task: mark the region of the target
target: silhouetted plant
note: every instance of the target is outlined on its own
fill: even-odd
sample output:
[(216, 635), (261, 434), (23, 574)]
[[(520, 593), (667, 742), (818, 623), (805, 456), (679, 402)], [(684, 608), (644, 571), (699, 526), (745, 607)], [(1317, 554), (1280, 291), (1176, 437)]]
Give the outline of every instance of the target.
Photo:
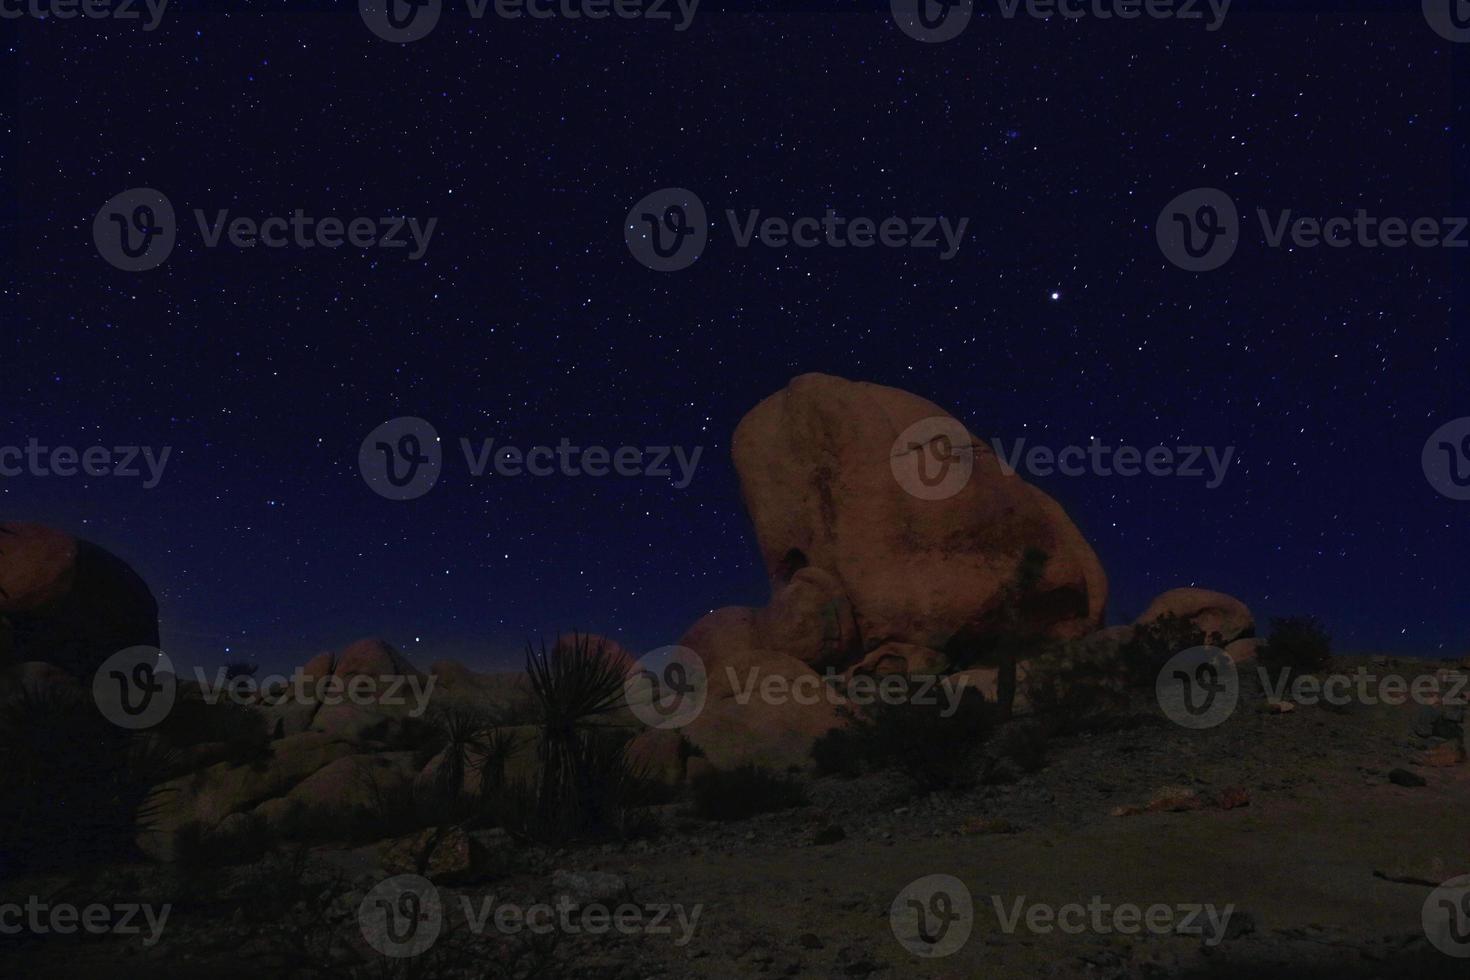
[(811, 755), (819, 773), (846, 775), (889, 770), (900, 772), (921, 792), (963, 788), (978, 779), (977, 760), (1001, 716), (1001, 710), (974, 687), (931, 688), (924, 699), (916, 696), (925, 689), (904, 678), (907, 689), (900, 698), (897, 692), (859, 710), (839, 709), (849, 723), (816, 739)]
[(1208, 636), (1190, 620), (1173, 613), (1166, 613), (1150, 623), (1137, 625), (1131, 638), (1120, 646), (1118, 652), (1126, 680), (1131, 687), (1154, 687), (1160, 671), (1172, 656), (1187, 649), (1208, 644), (1219, 646), (1222, 641), (1218, 633)]
[(695, 777), (689, 785), (695, 813), (705, 820), (724, 821), (743, 820), (761, 813), (772, 812), (806, 805), (808, 800), (799, 782), (750, 763), (727, 771), (707, 770)]
[(1026, 676), (1021, 686), (1026, 700), (1035, 714), (1047, 724), (1049, 733), (1066, 734), (1115, 727), (1129, 703), (1126, 687), (1127, 677), (1120, 652), (1105, 645), (1076, 640), (1057, 644), (1028, 662)]
[(22, 685), (0, 704), (0, 868), (19, 870), (80, 864), (134, 854), (136, 831), (147, 826), (165, 800), (165, 793), (153, 789), (167, 777), (175, 762), (173, 754), (157, 735), (128, 733), (108, 723), (81, 689), (54, 683), (36, 686)]
[(994, 662), (998, 668), (996, 704), (1001, 718), (1010, 717), (1014, 704), (1018, 663), (1035, 655), (1046, 645), (1044, 632), (1031, 614), (1050, 558), (1044, 550), (1032, 547), (1023, 552), (1010, 579), (999, 590), (993, 611), (984, 626), (969, 629), (952, 639), (946, 649), (953, 667), (960, 670), (984, 662)]
[(1272, 670), (1288, 669), (1309, 672), (1325, 670), (1332, 663), (1331, 638), (1318, 618), (1313, 616), (1294, 616), (1273, 619), (1267, 641), (1257, 653), (1263, 666)]

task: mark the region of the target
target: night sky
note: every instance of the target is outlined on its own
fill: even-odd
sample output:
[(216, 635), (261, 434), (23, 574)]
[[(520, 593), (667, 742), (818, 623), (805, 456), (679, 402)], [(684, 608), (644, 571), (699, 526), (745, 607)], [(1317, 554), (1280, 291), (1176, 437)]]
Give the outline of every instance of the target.
[[(903, 35), (879, 4), (842, 13), (725, 12), (707, 1), (690, 31), (641, 22), (472, 22), (456, 4), (428, 39), (396, 46), (370, 34), (352, 3), (310, 12), (221, 13), (177, 2), (158, 30), (89, 21), (5, 24), (5, 288), (0, 327), (0, 443), (172, 447), (163, 481), (20, 477), (0, 480), (0, 516), (58, 525), (115, 550), (144, 574), (160, 600), (166, 651), (185, 664), (254, 658), (275, 670), (363, 635), (382, 635), (422, 664), (449, 655), (481, 667), (514, 662), (527, 638), (577, 628), (609, 633), (642, 650), (673, 642), (701, 613), (726, 604), (762, 604), (768, 593), (728, 452), (740, 416), (799, 373), (818, 371), (905, 388), (947, 407), (979, 434), (1035, 442), (1236, 446), (1236, 461), (1218, 490), (1194, 479), (1054, 477), (1034, 481), (1063, 504), (1097, 550), (1110, 577), (1109, 622), (1128, 621), (1160, 590), (1194, 583), (1240, 596), (1259, 616), (1317, 613), (1343, 648), (1460, 655), (1470, 647), (1470, 504), (1444, 498), (1424, 478), (1419, 453), (1436, 427), (1470, 413), (1461, 289), (1467, 251), (1266, 248), (1253, 210), (1416, 217), (1467, 214), (1455, 79), (1470, 57), (1429, 30), (1414, 1), (1388, 13), (1264, 14), (1241, 2), (1218, 33), (1198, 23), (1002, 20), (991, 3), (959, 39), (931, 46)], [(830, 207), (845, 215), (970, 217), (967, 240), (952, 262), (922, 250), (735, 249), (723, 211), (820, 216)], [(458, 438), (514, 443), (704, 447), (692, 486), (651, 478), (468, 478)], [(423, 261), (387, 249), (205, 249), (191, 209), (238, 214), (439, 218)], [(716, 222), (703, 257), (688, 271), (660, 274), (638, 265), (623, 242), (623, 217), (639, 198), (670, 185), (695, 190)], [(1245, 218), (1240, 250), (1222, 270), (1192, 275), (1164, 260), (1152, 228), (1166, 201), (1200, 185), (1225, 189)], [(358, 473), (358, 448), (371, 429), (397, 415), (427, 418), (446, 441), (445, 473), (430, 494), (401, 504), (375, 495)], [(111, 196), (140, 185), (164, 191), (180, 214), (179, 245), (160, 269), (127, 274), (104, 263), (92, 241), (93, 218)]]

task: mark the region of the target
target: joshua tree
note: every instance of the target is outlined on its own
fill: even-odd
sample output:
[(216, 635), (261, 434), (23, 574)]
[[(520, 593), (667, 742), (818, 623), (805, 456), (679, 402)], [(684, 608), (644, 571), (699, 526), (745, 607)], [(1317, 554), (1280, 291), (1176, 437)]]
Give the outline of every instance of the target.
[(1026, 618), (1026, 607), (1041, 583), (1049, 557), (1045, 551), (1032, 547), (1024, 552), (1011, 579), (1002, 590), (999, 608), (999, 622), (997, 700), (1002, 718), (1009, 717), (1012, 712), (1016, 690), (1017, 665), (1020, 659), (1035, 652), (1044, 638)]

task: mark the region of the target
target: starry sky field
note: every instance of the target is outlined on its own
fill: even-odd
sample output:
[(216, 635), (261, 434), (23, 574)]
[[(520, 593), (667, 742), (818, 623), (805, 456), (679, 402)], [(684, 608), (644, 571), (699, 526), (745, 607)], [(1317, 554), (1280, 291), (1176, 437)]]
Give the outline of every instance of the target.
[[(764, 602), (768, 592), (729, 457), (729, 436), (743, 414), (798, 373), (818, 371), (903, 387), (946, 406), (978, 433), (1034, 443), (1235, 446), (1235, 462), (1218, 489), (1185, 478), (1037, 477), (1090, 538), (1111, 578), (1110, 622), (1127, 621), (1163, 589), (1194, 583), (1239, 595), (1258, 615), (1319, 614), (1343, 648), (1463, 655), (1470, 646), (1470, 505), (1436, 493), (1419, 464), (1428, 434), (1470, 410), (1461, 315), (1466, 251), (1266, 248), (1253, 213), (1465, 215), (1462, 101), (1469, 53), (1438, 37), (1411, 4), (1345, 6), (1339, 14), (1264, 13), (1243, 3), (1219, 32), (1171, 21), (1118, 23), (1004, 20), (989, 5), (962, 37), (939, 45), (913, 41), (875, 4), (836, 13), (707, 2), (690, 31), (640, 22), (472, 22), (457, 8), (424, 40), (396, 46), (371, 35), (352, 4), (231, 14), (181, 5), (152, 33), (113, 23), (7, 23), (4, 133), (6, 286), (0, 344), (3, 443), (171, 447), (162, 482), (28, 476), (0, 480), (0, 516), (59, 525), (119, 552), (146, 576), (161, 601), (166, 649), (183, 664), (253, 658), (276, 670), (363, 635), (382, 635), (422, 663), (447, 655), (481, 667), (514, 663), (526, 639), (576, 627), (617, 635), (639, 650), (671, 643), (709, 608)], [(104, 263), (92, 241), (93, 216), (117, 192), (156, 187), (185, 213), (437, 217), (423, 260), (382, 249), (209, 249), (190, 226), (160, 269), (128, 274)], [(704, 447), (690, 487), (652, 478), (470, 478), (452, 446), (439, 485), (418, 500), (391, 503), (371, 491), (358, 472), (358, 448), (372, 428), (398, 415), (424, 417), (446, 441)], [(968, 237), (952, 261), (922, 250), (735, 249), (723, 210), (819, 216), (829, 207), (847, 215), (970, 217)], [(1246, 217), (1240, 250), (1223, 269), (1195, 275), (1170, 265), (1154, 241), (1154, 221), (1171, 197), (1201, 185), (1225, 189)], [(670, 185), (695, 190), (718, 224), (701, 259), (686, 272), (653, 273), (631, 257), (621, 227), (634, 201)]]

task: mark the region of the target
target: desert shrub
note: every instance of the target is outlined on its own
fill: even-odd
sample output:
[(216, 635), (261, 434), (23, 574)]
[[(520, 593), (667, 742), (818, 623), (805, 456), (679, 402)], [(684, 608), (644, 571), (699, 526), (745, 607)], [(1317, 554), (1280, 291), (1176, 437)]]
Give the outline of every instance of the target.
[(1050, 723), (1042, 719), (1026, 718), (1006, 722), (990, 738), (982, 779), (985, 783), (1000, 783), (1012, 781), (1018, 776), (1036, 772), (1044, 766), (1046, 758), (1046, 748), (1052, 729)]
[(921, 792), (963, 788), (976, 781), (976, 761), (1000, 718), (1001, 710), (974, 687), (960, 687), (952, 700), (942, 692), (954, 689), (933, 687), (928, 698), (919, 698), (911, 681), (899, 697), (896, 690), (888, 697), (881, 697), (860, 710), (842, 709), (849, 723), (817, 739), (812, 751), (813, 760), (819, 774), (855, 775), (863, 772), (898, 771)]
[(21, 686), (0, 703), (0, 868), (14, 871), (82, 864), (136, 854), (135, 834), (156, 812), (161, 800), (153, 788), (167, 777), (175, 759), (155, 735), (129, 733), (110, 724), (96, 709), (88, 695), (77, 688), (52, 685)]
[(550, 788), (543, 782), (544, 769), (530, 780), (487, 781), (483, 810), (517, 839), (553, 844), (574, 840), (626, 839), (647, 834), (652, 828), (647, 809), (661, 789), (643, 768), (629, 758), (630, 735), (613, 731), (588, 731), (577, 734), (567, 759), (573, 777)]
[(508, 781), (503, 770), (511, 752), (506, 748), (497, 765), (489, 762), (482, 772), (481, 808), (515, 836), (545, 842), (630, 836), (644, 828), (641, 812), (651, 798), (651, 779), (629, 756), (630, 733), (611, 730), (597, 723), (623, 705), (624, 667), (608, 653), (603, 643), (573, 634), (571, 644), (527, 646), (526, 661), (538, 731), (535, 772), (529, 780)]
[(1053, 734), (1067, 734), (1109, 727), (1128, 705), (1121, 652), (1100, 644), (1071, 641), (1056, 645), (1027, 664), (1027, 672), (1022, 685), (1025, 697), (1038, 718), (1044, 720)]
[(1159, 673), (1170, 658), (1185, 650), (1206, 644), (1221, 645), (1221, 637), (1217, 634), (1207, 635), (1191, 621), (1172, 613), (1167, 613), (1150, 623), (1137, 625), (1131, 638), (1119, 647), (1118, 654), (1126, 681), (1131, 687), (1150, 688), (1155, 685)]
[(804, 790), (796, 780), (752, 764), (725, 771), (708, 770), (699, 774), (690, 784), (691, 797), (695, 814), (705, 820), (732, 821), (747, 819), (760, 813), (773, 812), (806, 805), (807, 799)]
[(1314, 672), (1326, 669), (1332, 662), (1331, 639), (1320, 621), (1315, 616), (1294, 616), (1273, 619), (1267, 641), (1257, 653), (1262, 665), (1271, 670), (1289, 669), (1305, 672)]

